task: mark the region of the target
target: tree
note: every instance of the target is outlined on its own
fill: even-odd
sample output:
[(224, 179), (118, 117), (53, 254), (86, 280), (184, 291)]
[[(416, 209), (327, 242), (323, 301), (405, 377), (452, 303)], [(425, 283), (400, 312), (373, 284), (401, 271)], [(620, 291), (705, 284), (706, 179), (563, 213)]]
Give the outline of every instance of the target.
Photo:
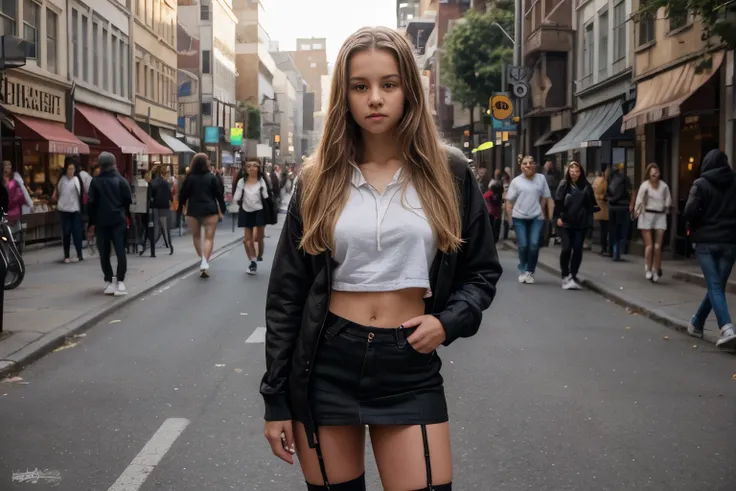
[(510, 9), (506, 4), (500, 3), (483, 14), (473, 9), (467, 11), (462, 23), (455, 25), (445, 37), (442, 53), (441, 74), (443, 84), (451, 90), (453, 100), (459, 103), (471, 112), (470, 133), (472, 139), (473, 131), (473, 109), (477, 107), (486, 108), (491, 94), (505, 89), (501, 79), (504, 64), (509, 65), (513, 56), (513, 44), (503, 32), (513, 33), (514, 25), (513, 4)]
[(247, 115), (247, 120), (246, 124), (247, 130), (246, 138), (250, 140), (260, 140), (261, 136), (261, 124), (260, 109), (256, 106), (250, 103), (248, 103), (246, 107)]
[(633, 20), (638, 21), (644, 16), (656, 16), (659, 9), (664, 7), (667, 18), (690, 14), (701, 19), (703, 26), (702, 41), (710, 42), (711, 37), (716, 36), (731, 49), (736, 48), (736, 25), (731, 14), (736, 6), (736, 0), (642, 0)]

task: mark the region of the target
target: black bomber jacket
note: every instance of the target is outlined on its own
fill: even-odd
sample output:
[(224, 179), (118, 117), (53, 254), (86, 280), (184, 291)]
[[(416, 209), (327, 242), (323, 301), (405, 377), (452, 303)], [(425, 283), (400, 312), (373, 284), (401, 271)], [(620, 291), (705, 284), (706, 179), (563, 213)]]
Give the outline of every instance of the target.
[[(274, 258), (266, 299), (266, 371), (259, 388), (265, 402), (265, 421), (278, 421), (295, 419), (305, 424), (310, 446), (314, 446), (313, 436), (315, 428), (308, 401), (309, 381), (317, 349), (329, 309), (332, 275), (335, 265), (330, 250), (318, 255), (309, 255), (298, 247), (302, 231), (302, 222), (299, 210), (299, 193), (296, 187), (292, 197)], [(430, 270), (431, 297), (425, 299), (426, 306), (425, 313), (436, 316), (446, 331), (445, 346), (462, 337), (470, 337), (478, 331), (482, 318), (482, 312), (489, 307), (495, 295), (497, 283), (502, 273), (486, 206), (476, 181), (464, 158), (454, 156), (448, 150), (449, 161), (459, 192), (459, 205), (461, 209), (463, 243), (458, 253), (437, 253)]]

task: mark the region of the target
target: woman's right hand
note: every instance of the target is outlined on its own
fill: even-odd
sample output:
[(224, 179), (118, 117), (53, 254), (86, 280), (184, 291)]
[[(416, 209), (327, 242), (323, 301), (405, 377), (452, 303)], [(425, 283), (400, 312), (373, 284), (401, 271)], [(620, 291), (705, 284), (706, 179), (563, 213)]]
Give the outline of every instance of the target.
[(264, 427), (264, 434), (266, 438), (271, 446), (273, 454), (288, 463), (293, 465), (293, 455), (295, 452), (293, 432), (293, 425), (291, 420), (283, 421), (266, 421)]

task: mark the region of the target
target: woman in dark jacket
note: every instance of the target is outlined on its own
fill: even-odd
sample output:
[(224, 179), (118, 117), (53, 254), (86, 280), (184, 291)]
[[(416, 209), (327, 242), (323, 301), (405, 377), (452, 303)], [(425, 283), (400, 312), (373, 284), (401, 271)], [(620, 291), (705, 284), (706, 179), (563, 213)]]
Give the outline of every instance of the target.
[[(186, 215), (187, 225), (191, 231), (196, 252), (201, 259), (200, 276), (204, 278), (208, 277), (209, 260), (213, 250), (215, 234), (219, 218), (224, 215), (225, 206), (223, 190), (217, 177), (210, 171), (208, 159), (205, 154), (199, 153), (192, 158), (191, 169), (183, 184), (180, 192), (179, 205), (180, 212), (186, 207)], [(202, 226), (205, 231), (204, 244), (202, 244), (201, 231)]]
[(560, 262), (562, 281), (562, 288), (566, 290), (576, 290), (581, 289), (577, 276), (582, 260), (584, 242), (587, 231), (593, 224), (593, 213), (599, 210), (592, 188), (586, 179), (584, 170), (578, 162), (573, 161), (569, 164), (564, 180), (560, 183), (555, 196), (555, 211), (554, 216), (562, 242), (562, 250), (560, 256)]

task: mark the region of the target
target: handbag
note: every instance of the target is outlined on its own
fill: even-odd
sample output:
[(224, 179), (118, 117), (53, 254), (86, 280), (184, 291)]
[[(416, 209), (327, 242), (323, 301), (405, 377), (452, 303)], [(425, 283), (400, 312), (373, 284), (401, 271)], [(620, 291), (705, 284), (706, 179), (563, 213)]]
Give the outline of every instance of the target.
[(261, 199), (263, 207), (263, 210), (266, 216), (266, 225), (273, 225), (277, 224), (278, 220), (278, 211), (274, 203), (270, 189), (268, 193), (268, 198), (264, 198), (262, 194), (263, 186), (261, 186), (260, 189)]

